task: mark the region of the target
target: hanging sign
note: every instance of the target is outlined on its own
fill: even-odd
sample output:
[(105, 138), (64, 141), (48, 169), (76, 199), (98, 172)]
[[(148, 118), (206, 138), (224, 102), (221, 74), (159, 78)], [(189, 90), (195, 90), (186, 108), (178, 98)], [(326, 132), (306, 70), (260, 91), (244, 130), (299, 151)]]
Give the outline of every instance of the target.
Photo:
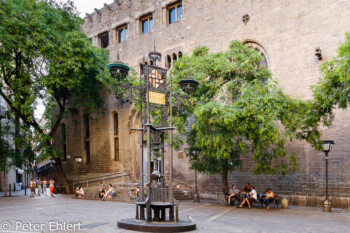
[(155, 104), (167, 105), (166, 104), (166, 95), (162, 93), (160, 93), (149, 91), (149, 102)]

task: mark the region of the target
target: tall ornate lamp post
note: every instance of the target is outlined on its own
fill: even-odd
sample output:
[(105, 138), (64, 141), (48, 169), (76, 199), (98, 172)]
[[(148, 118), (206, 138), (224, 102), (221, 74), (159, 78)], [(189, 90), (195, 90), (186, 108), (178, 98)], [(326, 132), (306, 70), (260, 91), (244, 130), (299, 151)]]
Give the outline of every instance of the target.
[[(117, 98), (125, 102), (134, 102), (138, 99), (141, 111), (140, 118), (140, 128), (134, 128), (131, 130), (136, 130), (140, 132), (140, 143), (141, 147), (140, 156), (140, 199), (136, 203), (136, 218), (124, 219), (118, 221), (118, 227), (130, 230), (160, 232), (186, 231), (193, 230), (197, 227), (194, 222), (179, 221), (178, 214), (178, 203), (173, 195), (173, 144), (172, 146), (173, 133), (172, 110), (174, 100), (176, 103), (175, 107), (180, 107), (180, 100), (184, 96), (172, 94), (172, 80), (170, 75), (170, 85), (167, 87), (167, 70), (157, 65), (157, 61), (161, 61), (161, 54), (153, 50), (148, 56), (153, 62), (152, 64), (145, 64), (142, 66), (143, 76), (140, 76), (140, 86), (135, 86), (119, 82), (118, 85)], [(164, 134), (168, 132), (170, 144), (169, 168), (169, 181), (165, 185), (164, 160)], [(118, 59), (117, 63), (108, 65), (111, 75), (120, 81), (126, 76), (128, 69)], [(199, 83), (194, 80), (183, 80), (180, 84), (181, 88), (187, 93), (195, 91)], [(151, 121), (151, 110), (160, 111), (162, 121), (156, 124)], [(154, 168), (153, 173), (151, 168), (152, 164), (151, 161), (153, 155), (154, 159)], [(144, 192), (144, 180), (148, 192)], [(169, 209), (169, 218), (165, 215)], [(145, 137), (147, 144), (144, 144), (144, 135)], [(160, 163), (159, 170), (157, 164)], [(125, 74), (121, 77), (119, 74)], [(145, 146), (147, 150), (142, 149)], [(122, 88), (123, 92), (119, 92)], [(147, 194), (146, 199), (144, 194)], [(124, 98), (123, 93), (126, 94)]]
[(323, 151), (325, 152), (326, 168), (326, 198), (324, 202), (323, 208), (323, 212), (330, 212), (332, 211), (331, 206), (331, 202), (328, 198), (328, 154), (331, 150), (333, 145), (334, 145), (334, 141), (330, 140), (327, 140), (323, 141)]
[(78, 177), (78, 183), (77, 183), (79, 186), (80, 178), (80, 165), (82, 161), (83, 158), (80, 156), (75, 156), (75, 159), (77, 163)]

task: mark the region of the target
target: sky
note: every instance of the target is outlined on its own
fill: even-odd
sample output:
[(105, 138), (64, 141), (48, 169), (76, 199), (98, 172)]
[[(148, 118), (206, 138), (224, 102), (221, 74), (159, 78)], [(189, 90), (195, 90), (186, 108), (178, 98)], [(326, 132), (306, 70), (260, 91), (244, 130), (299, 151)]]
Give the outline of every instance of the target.
[(80, 17), (85, 17), (85, 14), (88, 13), (92, 13), (94, 12), (94, 8), (101, 9), (104, 5), (104, 3), (109, 4), (113, 2), (115, 0), (72, 0), (74, 3), (77, 9), (80, 13)]

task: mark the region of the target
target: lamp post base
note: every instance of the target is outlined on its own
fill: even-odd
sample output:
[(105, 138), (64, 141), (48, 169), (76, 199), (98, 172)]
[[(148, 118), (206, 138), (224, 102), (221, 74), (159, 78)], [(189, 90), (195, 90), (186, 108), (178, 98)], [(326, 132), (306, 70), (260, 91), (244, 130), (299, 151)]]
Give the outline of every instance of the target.
[(117, 226), (122, 229), (144, 232), (183, 232), (196, 230), (196, 224), (193, 222), (186, 221), (172, 222), (158, 222), (154, 221), (150, 222), (147, 222), (143, 220), (139, 220), (131, 218), (127, 219), (122, 219), (117, 222)]
[(331, 201), (327, 199), (326, 199), (323, 204), (323, 212), (332, 212)]
[(194, 202), (200, 202), (200, 197), (198, 193), (195, 193), (194, 196)]

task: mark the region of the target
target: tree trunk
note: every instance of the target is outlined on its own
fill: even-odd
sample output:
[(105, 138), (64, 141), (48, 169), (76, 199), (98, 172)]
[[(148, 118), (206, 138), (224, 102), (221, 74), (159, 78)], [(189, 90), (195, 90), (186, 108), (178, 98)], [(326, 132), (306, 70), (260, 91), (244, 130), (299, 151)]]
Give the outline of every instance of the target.
[(228, 172), (225, 168), (222, 173), (222, 179), (223, 187), (223, 191), (227, 193), (229, 192), (228, 183)]
[(7, 193), (6, 180), (6, 173), (4, 170), (3, 174), (4, 172), (4, 189), (5, 197), (7, 197)]
[(70, 186), (69, 182), (63, 170), (62, 164), (60, 158), (55, 158), (55, 166), (63, 184), (65, 188), (67, 194), (71, 194), (73, 193)]

